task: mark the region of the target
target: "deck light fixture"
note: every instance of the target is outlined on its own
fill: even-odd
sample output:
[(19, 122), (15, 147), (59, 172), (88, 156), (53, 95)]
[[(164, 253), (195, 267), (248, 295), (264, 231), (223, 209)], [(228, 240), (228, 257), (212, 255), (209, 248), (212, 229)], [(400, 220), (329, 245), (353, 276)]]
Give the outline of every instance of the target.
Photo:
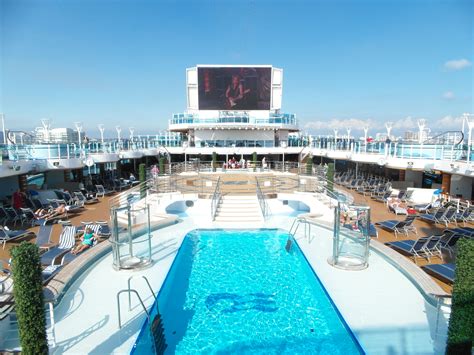
[(421, 144), (423, 143), (423, 133), (425, 129), (426, 125), (426, 120), (424, 119), (419, 119), (417, 122), (419, 129), (419, 135), (418, 139), (420, 145)]
[(78, 134), (78, 144), (80, 148), (81, 146), (81, 142), (82, 144), (81, 137), (81, 132), (83, 127), (81, 122), (74, 122), (74, 124)]
[(99, 124), (98, 127), (100, 132), (101, 138), (101, 142), (103, 146), (104, 143), (104, 130), (105, 132), (104, 124)]

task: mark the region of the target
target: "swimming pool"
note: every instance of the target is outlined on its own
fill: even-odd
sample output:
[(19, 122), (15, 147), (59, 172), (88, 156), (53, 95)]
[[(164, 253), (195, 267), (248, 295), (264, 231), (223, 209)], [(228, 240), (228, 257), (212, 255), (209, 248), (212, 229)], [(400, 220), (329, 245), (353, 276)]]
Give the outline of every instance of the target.
[[(294, 244), (290, 253), (284, 249), (289, 235), (284, 230), (270, 229), (252, 230), (194, 230), (186, 236), (151, 313), (151, 319), (156, 315), (158, 303), (163, 322), (168, 353), (286, 353), (357, 354), (364, 352), (330, 299), (324, 288), (306, 260), (298, 246)], [(150, 354), (154, 350), (147, 321), (143, 326), (132, 352), (136, 354)]]

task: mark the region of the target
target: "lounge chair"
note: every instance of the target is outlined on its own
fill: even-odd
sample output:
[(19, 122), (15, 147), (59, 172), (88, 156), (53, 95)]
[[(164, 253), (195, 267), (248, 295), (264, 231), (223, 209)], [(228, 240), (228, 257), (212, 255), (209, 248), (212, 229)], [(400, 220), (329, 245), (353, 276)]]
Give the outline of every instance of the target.
[(109, 224), (105, 221), (96, 221), (95, 224), (100, 225), (100, 228), (98, 232), (98, 236), (101, 237), (110, 237), (111, 233), (112, 233)]
[(419, 213), (425, 213), (429, 210), (433, 208), (433, 204), (431, 203), (427, 203), (429, 204), (418, 204), (411, 206), (411, 207)]
[(454, 263), (448, 263), (444, 264), (429, 264), (421, 267), (426, 271), (426, 272), (442, 280), (442, 281), (446, 281), (450, 283), (453, 283), (455, 278), (455, 270), (456, 268)]
[(57, 258), (61, 256), (69, 251), (73, 248), (75, 244), (76, 228), (75, 226), (65, 226), (62, 231), (60, 236), (59, 245), (51, 249), (45, 253), (41, 257), (41, 265), (53, 265)]
[(36, 245), (41, 249), (48, 249), (52, 246), (51, 239), (52, 230), (53, 226), (51, 225), (42, 225), (39, 230), (36, 236)]
[(14, 226), (19, 220), (21, 223), (21, 215), (12, 207), (8, 208), (3, 209), (6, 213), (8, 217), (7, 222), (12, 223), (13, 223)]
[(406, 234), (407, 238), (409, 232), (413, 232), (417, 236), (417, 231), (413, 223), (416, 217), (412, 216), (407, 216), (405, 220), (400, 221), (396, 220), (391, 220), (376, 222), (375, 225), (395, 233), (395, 236), (398, 237), (398, 234), (401, 233)]
[(42, 270), (42, 274), (43, 284), (45, 284), (49, 282), (58, 272), (62, 269), (63, 265), (49, 265), (44, 269)]
[(473, 237), (474, 235), (474, 228), (468, 227), (459, 227), (455, 228), (449, 228), (444, 230), (445, 233), (449, 233), (449, 232), (457, 234), (461, 234), (461, 235), (469, 237)]
[(433, 250), (435, 250), (437, 245), (439, 241), (440, 236), (434, 236), (430, 237), (422, 237), (416, 240), (409, 240), (390, 242), (384, 244), (389, 246), (398, 251), (408, 254), (414, 258), (416, 264), (416, 257), (424, 257), (428, 259), (433, 255)]
[(470, 207), (463, 209), (465, 210), (459, 213), (456, 213), (455, 217), (454, 217), (456, 222), (463, 222), (463, 224), (465, 227), (467, 222), (468, 223), (474, 220), (474, 207), (470, 206)]
[(465, 236), (458, 234), (454, 234), (450, 240), (442, 245), (440, 245), (439, 249), (440, 257), (444, 260), (449, 259), (447, 260), (452, 260), (455, 256), (457, 252), (457, 250), (456, 245), (459, 240), (463, 238), (469, 238)]
[(115, 192), (104, 188), (104, 186), (102, 185), (96, 185), (97, 192), (96, 195), (98, 197), (103, 197), (107, 195), (113, 194)]
[[(73, 254), (71, 250), (70, 250), (62, 256), (61, 260), (60, 265), (64, 265), (69, 263), (75, 259), (79, 254)], [(98, 237), (99, 235), (99, 231), (101, 227), (101, 225), (95, 224), (89, 224), (91, 225), (86, 225), (84, 226), (84, 230), (88, 228), (91, 228), (94, 234)], [(89, 248), (89, 249), (97, 244), (97, 242), (98, 242), (96, 238), (93, 238), (93, 243)], [(80, 253), (82, 254), (84, 251)]]
[(9, 220), (9, 216), (6, 211), (4, 207), (0, 207), (0, 224), (3, 225)]
[(7, 242), (15, 242), (35, 235), (33, 232), (25, 230), (9, 230), (8, 228), (0, 226), (0, 241), (3, 245), (3, 249), (4, 249)]
[(76, 200), (81, 202), (83, 204), (93, 204), (98, 202), (100, 201), (96, 198), (92, 198), (88, 199), (87, 198), (81, 191), (79, 191), (74, 192), (74, 193)]
[[(423, 214), (419, 216), (420, 219), (426, 222), (431, 223), (447, 224), (446, 221), (446, 215), (451, 209), (449, 208), (447, 209), (438, 209), (435, 214)], [(455, 214), (455, 209), (454, 212)]]
[(391, 191), (388, 191), (383, 194), (384, 195), (378, 196), (374, 196), (371, 198), (377, 201), (387, 203), (388, 199), (391, 195)]

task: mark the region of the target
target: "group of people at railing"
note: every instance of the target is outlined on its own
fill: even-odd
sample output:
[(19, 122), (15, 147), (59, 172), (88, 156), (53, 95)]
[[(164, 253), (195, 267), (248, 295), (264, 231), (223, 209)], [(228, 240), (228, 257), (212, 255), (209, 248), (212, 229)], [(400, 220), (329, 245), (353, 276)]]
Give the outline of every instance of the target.
[(223, 168), (226, 169), (239, 169), (243, 168), (244, 169), (250, 166), (250, 162), (245, 160), (243, 157), (238, 161), (237, 161), (235, 157), (233, 157), (228, 160), (228, 161), (223, 163)]

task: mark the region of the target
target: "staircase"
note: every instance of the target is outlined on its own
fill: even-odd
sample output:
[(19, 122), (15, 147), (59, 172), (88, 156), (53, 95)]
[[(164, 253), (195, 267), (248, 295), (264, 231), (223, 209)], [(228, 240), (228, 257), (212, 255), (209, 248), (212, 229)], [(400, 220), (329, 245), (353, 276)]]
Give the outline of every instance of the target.
[(239, 225), (244, 224), (258, 224), (264, 221), (258, 201), (257, 197), (254, 195), (223, 195), (217, 208), (215, 220), (216, 223), (239, 223)]

